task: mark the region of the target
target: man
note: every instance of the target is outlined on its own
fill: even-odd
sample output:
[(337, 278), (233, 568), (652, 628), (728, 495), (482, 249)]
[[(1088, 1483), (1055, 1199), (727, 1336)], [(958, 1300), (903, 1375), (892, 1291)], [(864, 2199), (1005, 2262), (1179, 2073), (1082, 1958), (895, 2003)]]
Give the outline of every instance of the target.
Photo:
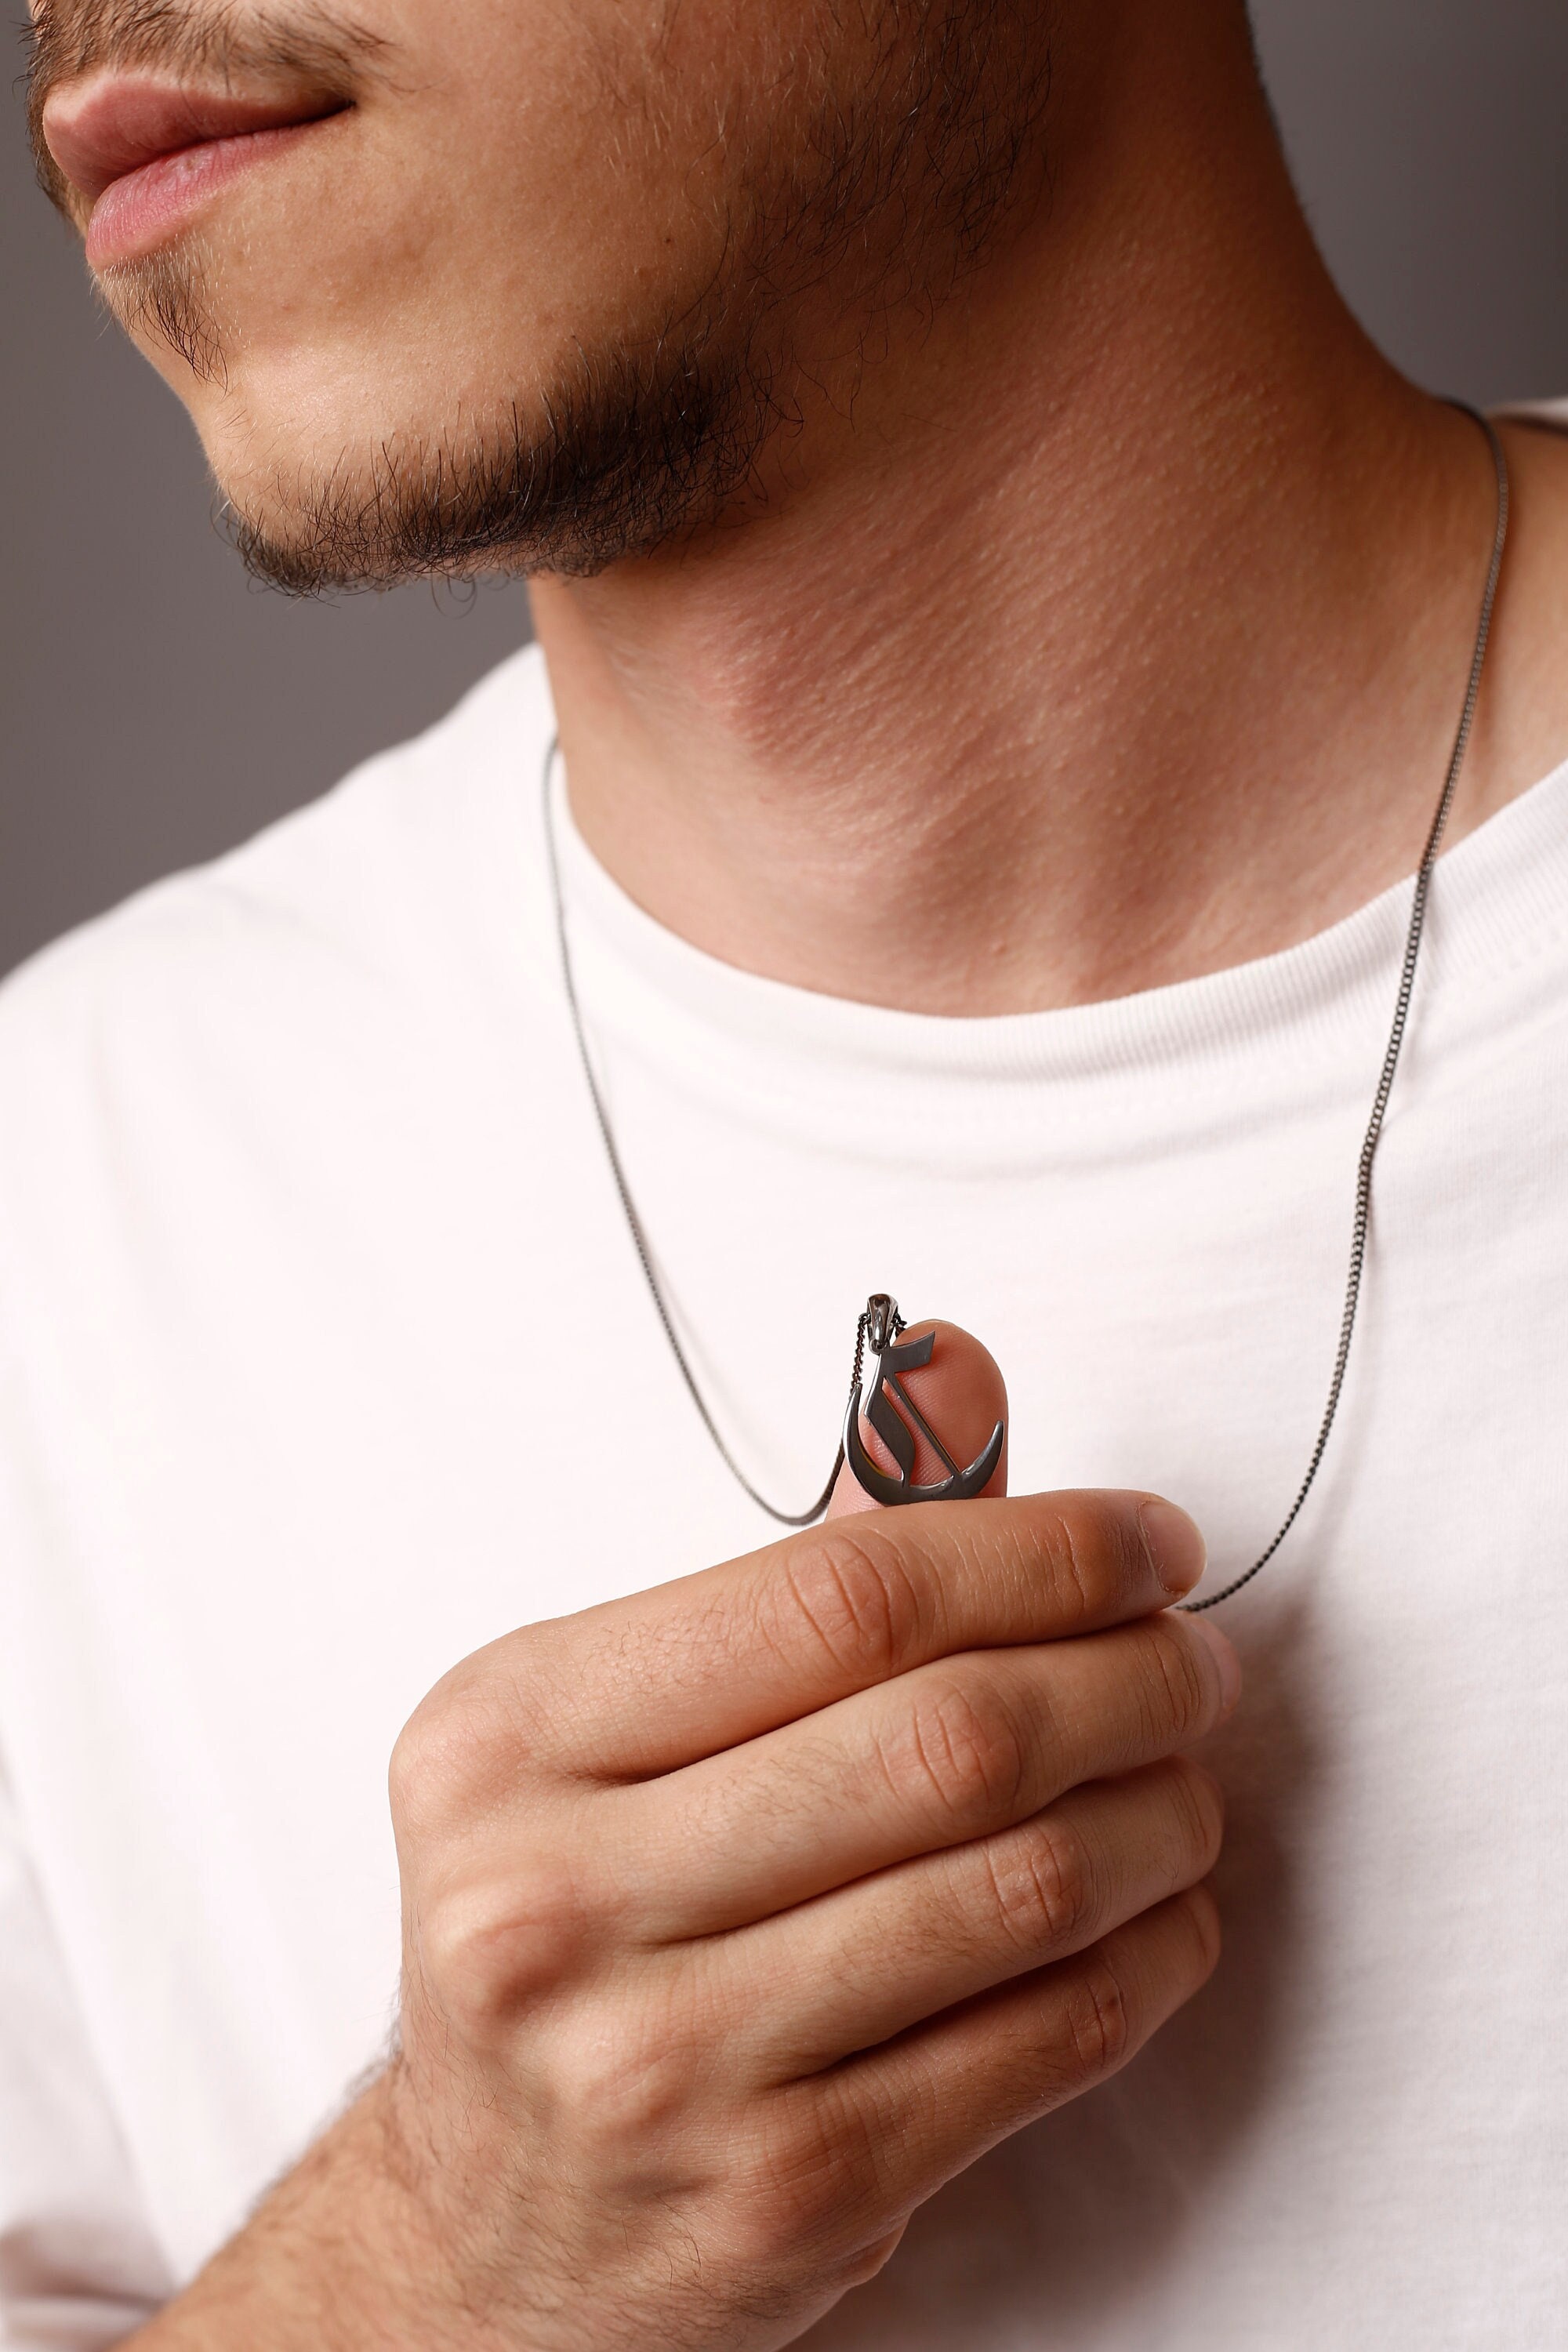
[[(3, 1014), (5, 1991), (4, 2281), (13, 2345), (584, 2352), (780, 2347), (1170, 2352), (1544, 2345), (1561, 2326), (1565, 1815), (1562, 1150), (1568, 1119), (1568, 446), (1522, 420), (1503, 425), (1513, 517), (1493, 636), (1388, 1117), (1355, 1351), (1323, 1470), (1286, 1545), (1218, 1620), (1175, 1613), (1210, 1551), (1209, 1592), (1244, 1570), (1285, 1515), (1313, 1444), (1338, 1331), (1354, 1167), (1394, 1003), (1414, 872), (1454, 746), (1500, 512), (1484, 432), (1388, 370), (1329, 286), (1288, 184), (1237, 0), (889, 3), (437, 0), (46, 0), (35, 21), (41, 166), (112, 307), (195, 415), (252, 567), (296, 590), (508, 565), (533, 573), (539, 640), (437, 730), (231, 859), (147, 895), (14, 982)], [(609, 1143), (715, 1432), (777, 1509), (800, 1514), (826, 1466), (860, 1301), (883, 1283), (983, 1332), (1009, 1377), (1013, 1496), (854, 1514), (777, 1537), (704, 1431), (642, 1276)], [(963, 1462), (995, 1416), (986, 1360), (946, 1329), (920, 1402)]]

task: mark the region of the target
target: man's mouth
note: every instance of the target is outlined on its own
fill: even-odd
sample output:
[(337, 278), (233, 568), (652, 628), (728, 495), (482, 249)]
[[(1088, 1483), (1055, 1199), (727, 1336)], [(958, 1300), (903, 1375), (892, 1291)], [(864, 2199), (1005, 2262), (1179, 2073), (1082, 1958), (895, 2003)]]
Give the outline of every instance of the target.
[(86, 230), (88, 260), (97, 269), (137, 257), (175, 235), (208, 194), (347, 109), (342, 98), (320, 92), (251, 99), (223, 91), (209, 92), (111, 72), (51, 96), (44, 110), (42, 131), (56, 165), (90, 210)]

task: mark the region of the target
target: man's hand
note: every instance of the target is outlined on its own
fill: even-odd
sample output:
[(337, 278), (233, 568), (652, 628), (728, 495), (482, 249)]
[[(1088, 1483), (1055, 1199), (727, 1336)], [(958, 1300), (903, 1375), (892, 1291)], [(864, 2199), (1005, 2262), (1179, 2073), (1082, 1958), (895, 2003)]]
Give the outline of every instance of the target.
[(1210, 1777), (1183, 1756), (1235, 1703), (1235, 1658), (1206, 1622), (1167, 1613), (1201, 1571), (1202, 1542), (1183, 1514), (1139, 1495), (1073, 1494), (855, 1515), (665, 1588), (510, 1635), (457, 1667), (426, 1699), (400, 1738), (391, 1777), (406, 1905), (402, 2047), (388, 2072), (197, 2286), (142, 2339), (148, 2345), (409, 2347), (428, 2352), (752, 2352), (785, 2344), (887, 2259), (915, 2207), (994, 2142), (1108, 2076), (1208, 1977), (1218, 1937), (1206, 1877), (1220, 1842), (1221, 1803)]

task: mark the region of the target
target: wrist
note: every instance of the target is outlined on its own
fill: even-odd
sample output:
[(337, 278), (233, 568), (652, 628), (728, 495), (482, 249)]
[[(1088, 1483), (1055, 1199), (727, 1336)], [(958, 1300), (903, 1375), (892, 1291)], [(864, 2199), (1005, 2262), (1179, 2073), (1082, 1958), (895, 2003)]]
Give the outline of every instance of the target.
[[(449, 2242), (416, 2137), (411, 2138), (395, 2063), (377, 2077), (268, 2196), (247, 2226), (133, 2343), (132, 2352), (531, 2352), (527, 2338), (511, 2327), (503, 2336), (492, 2326), (495, 2294)], [(454, 2203), (449, 2185), (440, 2208)]]

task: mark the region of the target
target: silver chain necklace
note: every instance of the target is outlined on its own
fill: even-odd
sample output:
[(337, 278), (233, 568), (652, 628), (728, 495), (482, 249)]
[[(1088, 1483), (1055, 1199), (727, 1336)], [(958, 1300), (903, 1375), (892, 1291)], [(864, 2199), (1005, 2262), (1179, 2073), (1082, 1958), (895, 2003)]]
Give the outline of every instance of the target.
[[(1357, 1167), (1349, 1264), (1339, 1338), (1326, 1404), (1305, 1473), (1280, 1527), (1252, 1565), (1211, 1596), (1184, 1605), (1189, 1613), (1202, 1613), (1238, 1593), (1271, 1561), (1293, 1527), (1311, 1491), (1329, 1444), (1345, 1381), (1363, 1284), (1371, 1212), (1373, 1166), (1404, 1045), (1435, 869), (1470, 743), (1509, 532), (1511, 496), (1507, 456), (1490, 419), (1465, 404), (1455, 402), (1486, 434), (1498, 478), (1496, 530), (1462, 713), (1443, 786), (1415, 877), (1394, 1016)], [(811, 1525), (825, 1513), (847, 1455), (842, 1438), (828, 1479), (816, 1501), (802, 1513), (784, 1512), (763, 1496), (738, 1463), (716, 1422), (679, 1338), (632, 1193), (589, 1050), (571, 951), (551, 792), (560, 738), (549, 743), (542, 772), (543, 827), (564, 993), (583, 1075), (629, 1234), (658, 1320), (696, 1411), (721, 1460), (750, 1499), (776, 1523), (796, 1528)], [(873, 1296), (858, 1319), (846, 1433), (853, 1444), (862, 1396), (865, 1353), (868, 1340), (879, 1360), (871, 1396), (879, 1402), (888, 1386), (906, 1365), (896, 1344), (907, 1327), (889, 1297)], [(904, 1481), (884, 1480), (883, 1501), (911, 1501), (931, 1494), (966, 1491), (953, 1480), (970, 1480), (980, 1465), (962, 1473), (950, 1462), (952, 1475), (940, 1488), (916, 1489)], [(894, 1436), (894, 1422), (877, 1413), (875, 1402), (869, 1415), (886, 1443)], [(921, 1430), (948, 1461), (935, 1433), (921, 1421)], [(901, 1386), (895, 1391), (905, 1412), (915, 1412)], [(867, 1484), (867, 1470), (857, 1465), (857, 1475)]]

